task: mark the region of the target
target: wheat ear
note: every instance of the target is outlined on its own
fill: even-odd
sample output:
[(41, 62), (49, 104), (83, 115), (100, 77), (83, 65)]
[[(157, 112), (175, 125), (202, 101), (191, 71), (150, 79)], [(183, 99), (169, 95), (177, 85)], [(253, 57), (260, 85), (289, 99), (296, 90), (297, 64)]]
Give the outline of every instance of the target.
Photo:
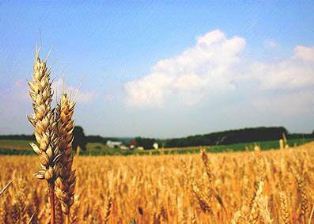
[(63, 213), (66, 215), (66, 222), (69, 223), (70, 219), (69, 211), (74, 201), (74, 192), (76, 179), (75, 172), (72, 168), (73, 159), (72, 152), (73, 130), (74, 126), (74, 122), (72, 118), (74, 110), (74, 104), (69, 98), (67, 94), (63, 94), (60, 103), (57, 108), (57, 112), (59, 119), (58, 123), (59, 141), (59, 148), (62, 153), (62, 157), (60, 160), (61, 169), (60, 170), (59, 176), (56, 181), (56, 195), (61, 203)]
[(105, 214), (105, 218), (104, 223), (107, 224), (109, 223), (110, 215), (111, 215), (112, 205), (112, 199), (113, 198), (109, 197), (106, 208)]
[(250, 213), (248, 219), (249, 223), (257, 223), (259, 218), (260, 213), (259, 210), (259, 201), (262, 196), (262, 194), (264, 187), (264, 183), (265, 182), (261, 181), (259, 183), (258, 181), (257, 189), (254, 196), (252, 201), (250, 205)]
[(34, 128), (34, 132), (37, 144), (31, 143), (32, 148), (40, 156), (41, 169), (34, 175), (39, 179), (44, 179), (48, 182), (49, 188), (49, 195), (51, 206), (51, 224), (55, 224), (54, 187), (54, 183), (58, 170), (57, 165), (60, 154), (57, 146), (56, 123), (56, 118), (54, 112), (51, 108), (52, 94), (50, 78), (50, 72), (45, 61), (40, 60), (38, 52), (36, 52), (33, 70), (33, 79), (29, 82), (30, 92), (29, 90), (33, 103), (34, 114), (28, 117)]
[(309, 205), (308, 207), (308, 203), (309, 204), (307, 195), (305, 187), (305, 181), (303, 175), (298, 173), (296, 173), (297, 187), (298, 191), (298, 195), (301, 201), (301, 209), (299, 217), (300, 221), (303, 220), (304, 223), (306, 223), (306, 217)]
[(279, 191), (280, 211), (280, 218), (282, 222), (282, 223), (286, 224), (290, 224), (290, 217), (288, 209), (288, 202), (286, 193), (281, 191), (280, 193)]

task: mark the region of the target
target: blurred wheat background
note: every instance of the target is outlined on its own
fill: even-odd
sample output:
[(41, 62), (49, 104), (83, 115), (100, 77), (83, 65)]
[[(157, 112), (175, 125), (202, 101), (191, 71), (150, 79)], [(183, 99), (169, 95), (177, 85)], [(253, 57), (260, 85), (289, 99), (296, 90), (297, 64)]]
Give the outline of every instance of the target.
[[(189, 155), (137, 156), (123, 157), (119, 156), (107, 157), (77, 157), (74, 161), (77, 177), (76, 196), (72, 211), (73, 222), (80, 223), (299, 223), (308, 224), (313, 223), (314, 181), (314, 144), (310, 143), (302, 147), (263, 152), (258, 151), (250, 152), (215, 154)], [(28, 156), (1, 156), (0, 161), (0, 187), (12, 180), (14, 181), (0, 197), (0, 223), (49, 223), (48, 192), (44, 182), (34, 179), (32, 173), (36, 172), (38, 162), (36, 157)]]

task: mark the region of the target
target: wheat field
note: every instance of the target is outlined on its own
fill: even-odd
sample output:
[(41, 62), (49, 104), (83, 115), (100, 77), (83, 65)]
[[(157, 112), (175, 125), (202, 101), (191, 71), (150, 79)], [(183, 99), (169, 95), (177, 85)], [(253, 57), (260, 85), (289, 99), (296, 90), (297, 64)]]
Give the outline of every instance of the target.
[(73, 117), (75, 103), (65, 91), (56, 105), (52, 104), (53, 94), (50, 71), (45, 61), (41, 60), (37, 50), (35, 57), (32, 79), (29, 83), (29, 91), (32, 101), (33, 113), (27, 117), (34, 128), (36, 143), (30, 143), (37, 156), (0, 156), (0, 223), (39, 223), (62, 224), (124, 223), (128, 224), (165, 223), (230, 223), (234, 224), (245, 223), (251, 224), (260, 223), (287, 223), (311, 224), (313, 220), (314, 204), (313, 192), (314, 178), (313, 152), (314, 143), (288, 149), (286, 138), (280, 140), (280, 150), (263, 152), (257, 145), (253, 152), (208, 154), (201, 148), (201, 155), (165, 155), (155, 156), (73, 157), (72, 147), (74, 123)]
[[(295, 148), (262, 152), (258, 151), (250, 152), (214, 154), (188, 155), (138, 156), (122, 157), (76, 157), (73, 165), (77, 175), (76, 196), (71, 212), (73, 223), (212, 223), (313, 223), (314, 181), (314, 142)], [(44, 182), (33, 177), (39, 162), (35, 156), (1, 156), (0, 161), (0, 188), (12, 180), (12, 184), (0, 195), (0, 223), (49, 223), (48, 191)]]

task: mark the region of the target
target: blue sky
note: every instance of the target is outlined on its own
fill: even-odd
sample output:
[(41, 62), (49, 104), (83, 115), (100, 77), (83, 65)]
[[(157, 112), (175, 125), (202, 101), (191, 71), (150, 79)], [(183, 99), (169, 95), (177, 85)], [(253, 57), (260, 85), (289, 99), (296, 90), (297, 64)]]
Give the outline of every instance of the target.
[(1, 1), (0, 6), (0, 102), (0, 134), (31, 133), (31, 126), (27, 123), (26, 115), (31, 113), (30, 99), (27, 95), (27, 82), (31, 77), (34, 51), (36, 46), (40, 46), (42, 58), (49, 54), (48, 64), (51, 67), (56, 89), (61, 90), (62, 86), (69, 91), (77, 102), (76, 123), (83, 126), (87, 134), (100, 134), (106, 136), (131, 136), (172, 137), (250, 126), (285, 125), (290, 131), (307, 132), (314, 130), (314, 25), (314, 3), (310, 1), (163, 1), (154, 2), (111, 1), (87, 3), (81, 2), (71, 3), (19, 1)]

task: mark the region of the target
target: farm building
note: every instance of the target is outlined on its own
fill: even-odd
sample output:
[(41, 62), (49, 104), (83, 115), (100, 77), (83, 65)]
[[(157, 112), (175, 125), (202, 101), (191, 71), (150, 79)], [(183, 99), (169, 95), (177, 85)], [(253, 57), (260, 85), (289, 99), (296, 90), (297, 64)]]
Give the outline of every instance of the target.
[(122, 144), (122, 142), (118, 141), (114, 141), (108, 140), (106, 143), (107, 146), (111, 148), (117, 148), (121, 146)]

